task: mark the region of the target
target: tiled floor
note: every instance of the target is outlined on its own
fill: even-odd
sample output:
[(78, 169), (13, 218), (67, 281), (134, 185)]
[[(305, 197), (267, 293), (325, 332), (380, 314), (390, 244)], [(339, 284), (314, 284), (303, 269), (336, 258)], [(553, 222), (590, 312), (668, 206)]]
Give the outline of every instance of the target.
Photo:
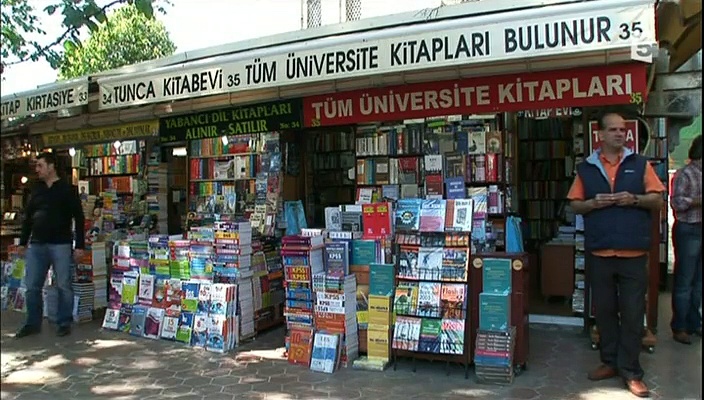
[[(400, 363), (396, 372), (391, 368), (383, 372), (371, 372), (346, 369), (331, 375), (311, 372), (302, 367), (291, 365), (281, 358), (282, 330), (276, 330), (260, 336), (256, 341), (231, 354), (220, 355), (183, 347), (172, 343), (131, 337), (126, 334), (100, 331), (98, 322), (79, 326), (70, 337), (56, 338), (49, 329), (36, 338), (16, 340), (11, 337), (22, 317), (16, 312), (2, 313), (2, 399), (120, 399), (124, 400), (171, 399), (428, 399), (573, 399), (577, 400), (604, 399), (615, 400), (633, 398), (617, 379), (603, 383), (589, 382), (585, 376), (587, 370), (598, 363), (598, 354), (590, 349), (590, 341), (578, 330), (544, 325), (531, 327), (531, 355), (527, 370), (508, 387), (479, 385), (472, 378), (465, 380), (461, 370), (453, 367), (447, 376), (444, 365), (418, 362), (417, 372), (413, 373), (409, 362)], [(647, 372), (647, 381), (653, 390), (653, 399), (701, 399), (702, 387), (701, 341), (687, 347), (674, 343), (666, 333), (668, 296), (662, 298), (660, 340), (654, 354), (643, 353), (642, 362)]]

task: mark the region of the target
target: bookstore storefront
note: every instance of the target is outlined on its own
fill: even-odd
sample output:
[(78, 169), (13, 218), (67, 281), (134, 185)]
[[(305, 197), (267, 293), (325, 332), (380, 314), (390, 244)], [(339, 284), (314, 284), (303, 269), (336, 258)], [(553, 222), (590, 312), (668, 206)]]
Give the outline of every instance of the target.
[[(571, 224), (558, 205), (577, 159), (574, 136), (588, 136), (586, 110), (607, 105), (640, 105), (647, 95), (646, 64), (632, 61), (632, 46), (655, 43), (653, 3), (645, 0), (625, 0), (619, 4), (574, 3), (418, 22), (413, 24), (251, 50), (191, 65), (187, 63), (146, 72), (98, 78), (102, 111), (133, 107), (186, 110), (199, 100), (231, 107), (195, 113), (160, 112), (159, 142), (184, 147), (185, 203), (189, 218), (184, 238), (156, 237), (119, 243), (116, 261), (122, 264), (110, 279), (109, 304), (103, 327), (225, 352), (270, 324), (286, 322), (288, 361), (325, 372), (356, 361), (360, 352), (368, 355), (360, 365), (379, 369), (398, 357), (427, 358), (476, 365), (478, 376), (511, 381), (513, 365), (524, 366), (528, 360), (528, 314), (534, 276), (540, 269), (536, 249), (560, 233), (576, 234), (559, 226)], [(572, 297), (577, 276), (573, 263), (562, 268), (570, 274), (567, 296)], [(537, 231), (535, 248), (523, 243)], [(493, 343), (516, 351), (496, 351)], [(497, 364), (509, 370), (496, 375)]]

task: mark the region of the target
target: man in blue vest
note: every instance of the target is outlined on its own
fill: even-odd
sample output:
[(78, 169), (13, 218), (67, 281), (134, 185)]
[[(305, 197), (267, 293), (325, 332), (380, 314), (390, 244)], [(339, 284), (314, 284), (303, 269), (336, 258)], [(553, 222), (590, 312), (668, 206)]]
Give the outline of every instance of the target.
[(647, 255), (651, 247), (652, 212), (661, 210), (665, 188), (647, 159), (624, 146), (628, 134), (624, 117), (617, 112), (604, 112), (599, 119), (598, 139), (601, 147), (577, 167), (577, 176), (568, 195), (573, 210), (584, 216), (585, 246), (587, 253), (587, 272), (600, 340), (600, 354), (602, 365), (588, 374), (588, 379), (596, 381), (620, 376), (633, 394), (639, 397), (649, 397), (649, 390), (643, 380), (644, 373), (639, 361), (644, 330), (645, 298), (648, 286)]

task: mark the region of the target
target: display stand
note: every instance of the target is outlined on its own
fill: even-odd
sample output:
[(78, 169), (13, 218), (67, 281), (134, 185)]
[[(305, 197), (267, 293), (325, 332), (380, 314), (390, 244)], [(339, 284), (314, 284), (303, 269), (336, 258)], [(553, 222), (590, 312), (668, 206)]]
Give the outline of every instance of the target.
[(470, 340), (471, 323), (468, 302), (470, 288), (469, 283), (468, 263), (470, 252), (470, 232), (446, 233), (434, 233), (422, 232), (414, 234), (397, 234), (397, 243), (399, 247), (397, 262), (397, 287), (394, 302), (394, 312), (396, 316), (395, 330), (392, 343), (392, 351), (394, 370), (396, 370), (399, 358), (410, 358), (412, 362), (412, 371), (416, 372), (416, 360), (440, 361), (446, 363), (446, 371), (449, 376), (449, 363), (464, 365), (465, 376), (468, 380), (471, 361)]
[[(485, 253), (471, 256), (470, 283), (471, 326), (479, 327), (479, 296), (483, 289), (482, 269), (485, 258), (491, 258), (510, 259), (512, 268), (511, 284), (512, 288), (511, 297), (511, 324), (516, 330), (516, 341), (514, 353), (514, 370), (517, 375), (527, 368), (527, 362), (529, 354), (529, 315), (528, 311), (529, 297), (529, 266), (527, 253)], [(471, 329), (470, 354), (474, 354), (477, 333), (475, 329)]]

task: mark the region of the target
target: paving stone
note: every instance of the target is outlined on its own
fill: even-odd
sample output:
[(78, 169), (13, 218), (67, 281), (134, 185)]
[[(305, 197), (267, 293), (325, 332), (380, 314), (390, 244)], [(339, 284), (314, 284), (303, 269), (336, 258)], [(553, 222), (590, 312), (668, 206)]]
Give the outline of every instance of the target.
[[(77, 400), (103, 398), (114, 400), (183, 399), (265, 399), (269, 400), (364, 399), (404, 400), (415, 399), (457, 399), (608, 400), (633, 399), (619, 379), (593, 383), (586, 379), (587, 372), (599, 364), (599, 353), (591, 349), (588, 337), (575, 328), (544, 325), (531, 326), (531, 355), (526, 370), (508, 386), (476, 384), (472, 371), (466, 380), (462, 366), (450, 365), (448, 377), (445, 364), (399, 360), (395, 372), (392, 367), (382, 372), (359, 371), (348, 368), (329, 374), (313, 372), (303, 366), (289, 364), (282, 358), (283, 330), (276, 329), (259, 337), (231, 354), (217, 354), (168, 342), (143, 339), (119, 333), (100, 330), (100, 321), (78, 326), (71, 336), (58, 341), (49, 328), (31, 341), (11, 339), (11, 335), (21, 320), (19, 313), (7, 312), (2, 317), (2, 367), (0, 400), (43, 400)], [(701, 399), (701, 342), (698, 338), (692, 346), (677, 345), (666, 332), (661, 334), (654, 354), (642, 353), (641, 362), (646, 372), (646, 382), (652, 389), (652, 399)], [(660, 321), (668, 321), (669, 296), (659, 300), (663, 307)]]

